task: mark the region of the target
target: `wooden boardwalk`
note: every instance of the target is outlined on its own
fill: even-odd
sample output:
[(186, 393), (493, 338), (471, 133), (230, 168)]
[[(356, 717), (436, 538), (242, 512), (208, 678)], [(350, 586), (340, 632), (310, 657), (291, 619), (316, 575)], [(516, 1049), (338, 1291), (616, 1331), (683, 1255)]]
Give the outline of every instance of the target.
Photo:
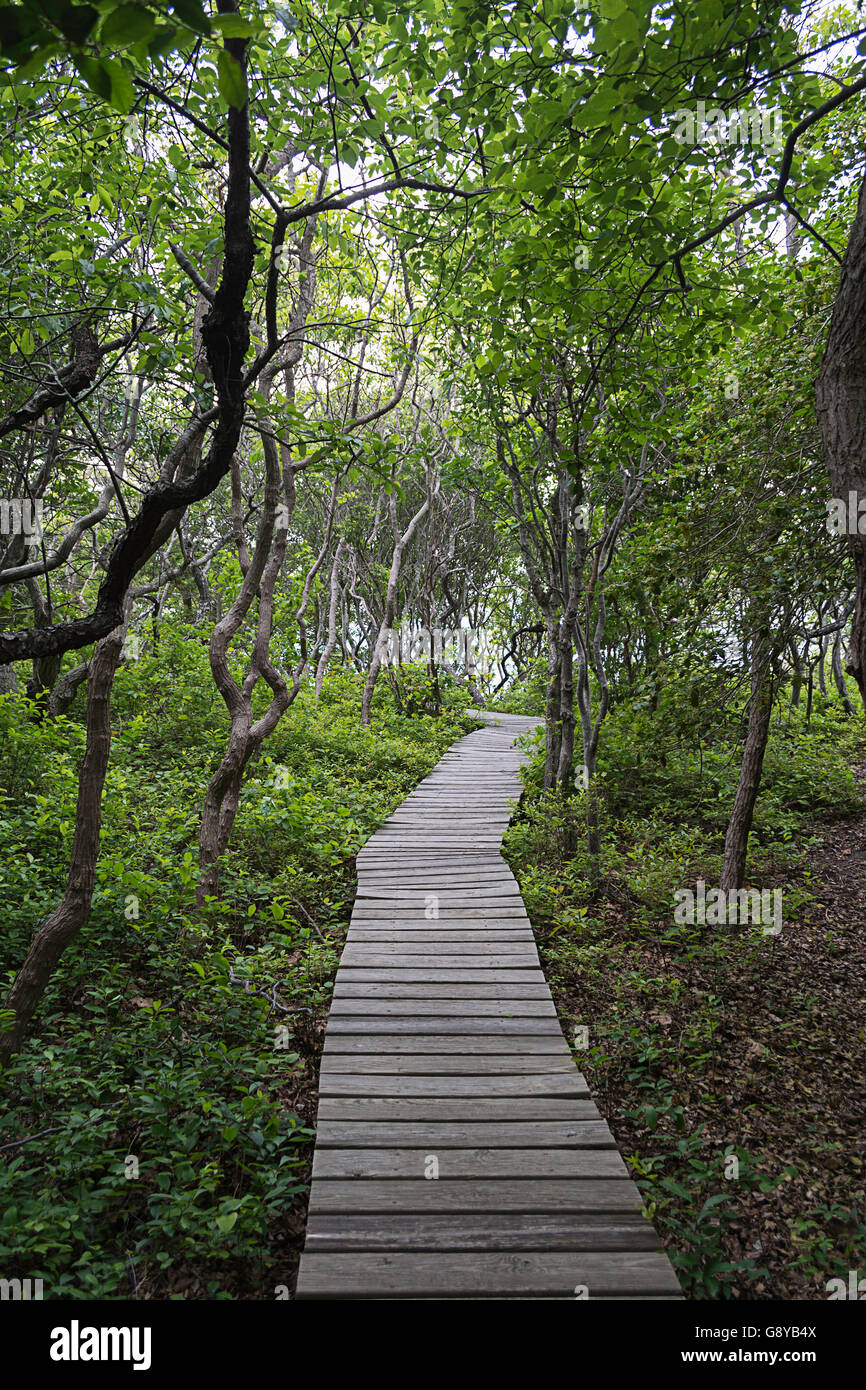
[(300, 1265), (297, 1298), (315, 1298), (678, 1298), (680, 1287), (652, 1226), (642, 1217), (639, 1194), (573, 1060), (557, 1019), (518, 887), (500, 853), (501, 838), (520, 788), (521, 752), (513, 740), (537, 721), (497, 715), (494, 722), (462, 739), (363, 848), (358, 858), (358, 893), (334, 990), (321, 1065), (318, 1122), (306, 1244)]

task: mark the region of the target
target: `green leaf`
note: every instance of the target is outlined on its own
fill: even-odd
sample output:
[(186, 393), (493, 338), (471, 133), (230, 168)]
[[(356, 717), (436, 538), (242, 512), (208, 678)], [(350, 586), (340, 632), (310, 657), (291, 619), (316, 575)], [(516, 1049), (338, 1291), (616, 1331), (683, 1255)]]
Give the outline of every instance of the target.
[(237, 1211), (221, 1215), (216, 1218), (216, 1224), (220, 1231), (227, 1233), (232, 1230), (238, 1219)]
[(174, 0), (173, 9), (175, 15), (185, 24), (196, 32), (206, 35), (211, 34), (211, 23), (209, 17), (203, 13), (202, 7), (198, 0)]
[(94, 59), (85, 55), (73, 54), (73, 62), (87, 84), (94, 92), (122, 114), (127, 114), (133, 105), (135, 93), (131, 78), (118, 61), (110, 59)]
[(227, 14), (212, 17), (210, 22), (212, 30), (218, 30), (223, 36), (244, 38), (254, 36), (257, 31), (255, 26), (249, 21), (236, 14)]
[(98, 11), (91, 6), (86, 5), (66, 5), (58, 7), (52, 17), (57, 26), (67, 39), (74, 43), (83, 43), (96, 23), (99, 17)]
[(107, 46), (122, 47), (150, 38), (155, 31), (155, 17), (147, 10), (137, 5), (123, 4), (110, 13), (103, 23), (100, 37)]
[(111, 94), (111, 77), (103, 60), (94, 59), (88, 56), (73, 54), (73, 63), (90, 89), (104, 100), (110, 100)]
[(104, 61), (109, 73), (111, 90), (109, 100), (112, 107), (122, 114), (128, 114), (135, 100), (135, 90), (130, 77), (125, 68), (117, 61), (109, 59)]
[(220, 49), (218, 56), (218, 88), (221, 95), (229, 105), (239, 109), (245, 105), (247, 98), (247, 89), (245, 73), (239, 62), (224, 49)]

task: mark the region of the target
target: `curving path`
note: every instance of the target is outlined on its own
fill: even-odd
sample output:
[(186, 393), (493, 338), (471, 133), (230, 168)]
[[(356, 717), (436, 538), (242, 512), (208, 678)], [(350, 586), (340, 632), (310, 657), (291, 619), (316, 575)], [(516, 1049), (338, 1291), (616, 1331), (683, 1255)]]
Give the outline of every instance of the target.
[(488, 725), (458, 742), (358, 854), (358, 895), (334, 990), (322, 1059), (317, 1133), (306, 1242), (300, 1265), (297, 1298), (679, 1298), (679, 1283), (652, 1227), (641, 1215), (641, 1200), (562, 1034), (516, 882), (500, 854), (501, 838), (520, 790), (519, 767), (525, 756), (513, 741), (538, 721), (513, 716), (484, 716)]

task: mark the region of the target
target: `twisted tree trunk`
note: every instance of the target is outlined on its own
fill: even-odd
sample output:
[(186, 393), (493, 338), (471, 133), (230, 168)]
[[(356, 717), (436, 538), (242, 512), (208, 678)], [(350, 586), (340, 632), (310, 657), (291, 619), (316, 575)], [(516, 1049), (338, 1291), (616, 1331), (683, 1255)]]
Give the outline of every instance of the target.
[(38, 1006), (61, 955), (77, 936), (89, 916), (99, 855), (102, 797), (110, 750), (110, 701), (115, 674), (122, 655), (126, 627), (123, 623), (99, 642), (89, 671), (85, 754), (80, 771), (75, 830), (69, 871), (64, 895), (52, 914), (37, 932), (5, 1000), (5, 1008), (14, 1012), (14, 1021), (0, 1036), (0, 1066), (5, 1066), (12, 1054), (20, 1048), (28, 1025)]

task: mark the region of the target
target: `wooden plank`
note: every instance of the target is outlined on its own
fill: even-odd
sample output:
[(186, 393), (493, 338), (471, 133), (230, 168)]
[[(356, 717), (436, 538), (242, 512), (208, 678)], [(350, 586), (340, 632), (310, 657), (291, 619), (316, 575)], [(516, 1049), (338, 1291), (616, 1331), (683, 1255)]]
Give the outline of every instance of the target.
[(468, 1001), (464, 1000), (398, 999), (382, 999), (375, 996), (371, 998), (336, 998), (332, 1003), (329, 1014), (329, 1020), (351, 1017), (425, 1017), (429, 1016), (463, 1018), (470, 1014), (472, 1018), (557, 1018), (551, 1001), (540, 999), (520, 1000), (496, 999)]
[(328, 1071), (341, 1073), (434, 1076), (471, 1076), (482, 1078), (487, 1075), (506, 1074), (513, 1077), (558, 1071), (573, 1075), (574, 1063), (569, 1053), (528, 1055), (515, 1052), (496, 1055), (452, 1055), (429, 1053), (398, 1054), (367, 1054), (323, 1053), (320, 1065), (320, 1084)]
[(544, 978), (540, 969), (471, 969), (466, 966), (460, 969), (430, 969), (417, 966), (389, 968), (351, 965), (341, 968), (340, 974), (344, 983), (444, 984), (448, 983), (507, 984), (510, 991), (515, 983), (532, 984), (543, 982)]
[(537, 950), (534, 939), (528, 935), (525, 926), (519, 923), (499, 927), (445, 926), (430, 932), (431, 923), (399, 924), (388, 924), (356, 922), (352, 924), (345, 940), (345, 945), (372, 947), (389, 944), (394, 945), (404, 944), (423, 948), (428, 954), (441, 948), (447, 950), (450, 946), (473, 947), (482, 951), (498, 951), (498, 945)]
[(445, 1254), (408, 1252), (360, 1252), (344, 1253), (309, 1251), (302, 1261), (297, 1288), (297, 1298), (338, 1297), (442, 1298), (520, 1296), (580, 1297), (605, 1298), (615, 1295), (680, 1294), (679, 1284), (666, 1256), (650, 1251), (605, 1253), (599, 1252), (522, 1252), (518, 1253), (452, 1252)]
[(420, 903), (414, 908), (409, 904), (401, 904), (397, 907), (387, 904), (375, 905), (371, 902), (356, 906), (352, 913), (351, 924), (380, 922), (384, 925), (424, 923), (433, 920), (446, 920), (452, 924), (494, 926), (507, 922), (528, 925), (529, 920), (525, 910), (514, 907), (460, 907), (453, 904), (448, 906), (447, 912), (440, 912), (440, 919), (432, 919), (426, 915), (426, 904)]
[(433, 1181), (421, 1179), (330, 1179), (320, 1177), (311, 1189), (310, 1212), (341, 1212), (361, 1214), (431, 1212), (460, 1214), (473, 1212), (520, 1213), (556, 1212), (590, 1214), (633, 1214), (640, 1209), (640, 1198), (637, 1187), (628, 1178), (555, 1178), (478, 1180), (454, 1179)]
[(525, 913), (512, 909), (502, 909), (495, 911), (468, 909), (461, 910), (450, 907), (447, 913), (440, 913), (439, 918), (430, 918), (420, 905), (416, 910), (404, 907), (397, 912), (369, 907), (359, 908), (353, 911), (350, 926), (378, 926), (382, 928), (420, 926), (428, 930), (431, 922), (438, 921), (442, 926), (451, 925), (468, 931), (474, 928), (490, 929), (505, 925), (527, 929), (530, 921)]
[(431, 1153), (440, 1154), (441, 1150), (485, 1148), (489, 1149), (614, 1148), (614, 1142), (608, 1126), (600, 1119), (592, 1120), (513, 1122), (503, 1123), (492, 1121), (468, 1122), (427, 1121), (423, 1123), (368, 1120), (334, 1120), (318, 1125), (316, 1137), (316, 1148), (409, 1148), (423, 1145)]
[(342, 957), (347, 964), (356, 959), (374, 961), (388, 956), (387, 964), (392, 964), (395, 956), (437, 964), (459, 957), (459, 964), (466, 962), (466, 958), (479, 958), (486, 962), (498, 961), (506, 957), (532, 966), (539, 960), (534, 944), (530, 953), (524, 941), (500, 941), (495, 945), (482, 941), (451, 942), (441, 941), (439, 951), (433, 953), (429, 942), (408, 940), (391, 940), (367, 942), (348, 940)]
[(332, 1033), (328, 1029), (323, 1050), (323, 1056), (335, 1053), (373, 1056), (377, 1054), (469, 1054), (476, 1057), (492, 1054), (508, 1056), (519, 1050), (523, 1055), (546, 1054), (561, 1055), (570, 1061), (570, 1053), (561, 1032), (545, 1037), (518, 1035), (495, 1036), (483, 1034), (386, 1034), (364, 1035)]
[(317, 1123), (334, 1120), (407, 1121), (418, 1123), (428, 1120), (433, 1122), (452, 1121), (469, 1122), (494, 1121), (527, 1122), (531, 1120), (564, 1121), (600, 1119), (599, 1113), (593, 1101), (586, 1099), (517, 1096), (495, 1097), (486, 1096), (446, 1097), (343, 1097), (327, 1095), (319, 1098)]
[(552, 1213), (463, 1214), (437, 1213), (370, 1215), (315, 1213), (308, 1220), (307, 1239), (310, 1250), (361, 1251), (569, 1251), (573, 1252), (661, 1250), (661, 1244), (652, 1226), (635, 1211), (632, 1215)]
[(497, 983), (471, 982), (397, 983), (391, 982), (370, 983), (366, 978), (360, 982), (348, 981), (339, 974), (334, 984), (333, 999), (422, 999), (426, 1000), (443, 999), (453, 1000), (474, 999), (501, 1000), (506, 992), (509, 1000), (543, 1000), (552, 1004), (549, 990), (542, 976), (530, 982), (511, 982), (505, 993)]
[(495, 1074), (488, 1072), (471, 1075), (442, 1074), (438, 1075), (363, 1073), (325, 1069), (320, 1076), (319, 1098), (338, 1096), (403, 1098), (408, 1097), (442, 1097), (450, 1100), (460, 1097), (488, 1098), (505, 1097), (516, 1098), (526, 1101), (526, 1097), (587, 1097), (589, 1093), (585, 1079), (570, 1066), (565, 1070), (513, 1074), (509, 1073)]
[(541, 1036), (564, 1037), (558, 1020), (546, 1018), (526, 1018), (513, 1015), (500, 1018), (476, 1017), (473, 1010), (466, 1009), (462, 1018), (445, 1015), (417, 1018), (405, 1016), (349, 1016), (331, 1013), (327, 1030), (336, 1036), (347, 1033), (368, 1035), (383, 1034), (423, 1035), (430, 1034), (455, 1036), (465, 1034), (478, 1035)]
[[(439, 1178), (433, 1182), (447, 1186), (445, 1179), (494, 1179), (601, 1178), (628, 1177), (625, 1165), (616, 1148), (496, 1149), (443, 1148), (438, 1151)], [(319, 1147), (318, 1142), (314, 1151), (313, 1170), (314, 1184), (317, 1177), (352, 1178), (427, 1179), (425, 1173), (431, 1151), (428, 1146), (405, 1149), (379, 1149), (374, 1147), (344, 1148)]]
[(396, 943), (368, 944), (346, 944), (342, 959), (346, 967), (390, 968), (399, 962), (405, 964), (405, 968), (432, 969), (461, 969), (465, 967), (501, 970), (538, 968), (538, 956), (534, 950), (530, 953), (522, 943), (510, 948), (504, 943), (502, 949), (464, 943), (454, 943), (453, 950), (444, 944), (437, 953), (422, 942), (417, 945)]

